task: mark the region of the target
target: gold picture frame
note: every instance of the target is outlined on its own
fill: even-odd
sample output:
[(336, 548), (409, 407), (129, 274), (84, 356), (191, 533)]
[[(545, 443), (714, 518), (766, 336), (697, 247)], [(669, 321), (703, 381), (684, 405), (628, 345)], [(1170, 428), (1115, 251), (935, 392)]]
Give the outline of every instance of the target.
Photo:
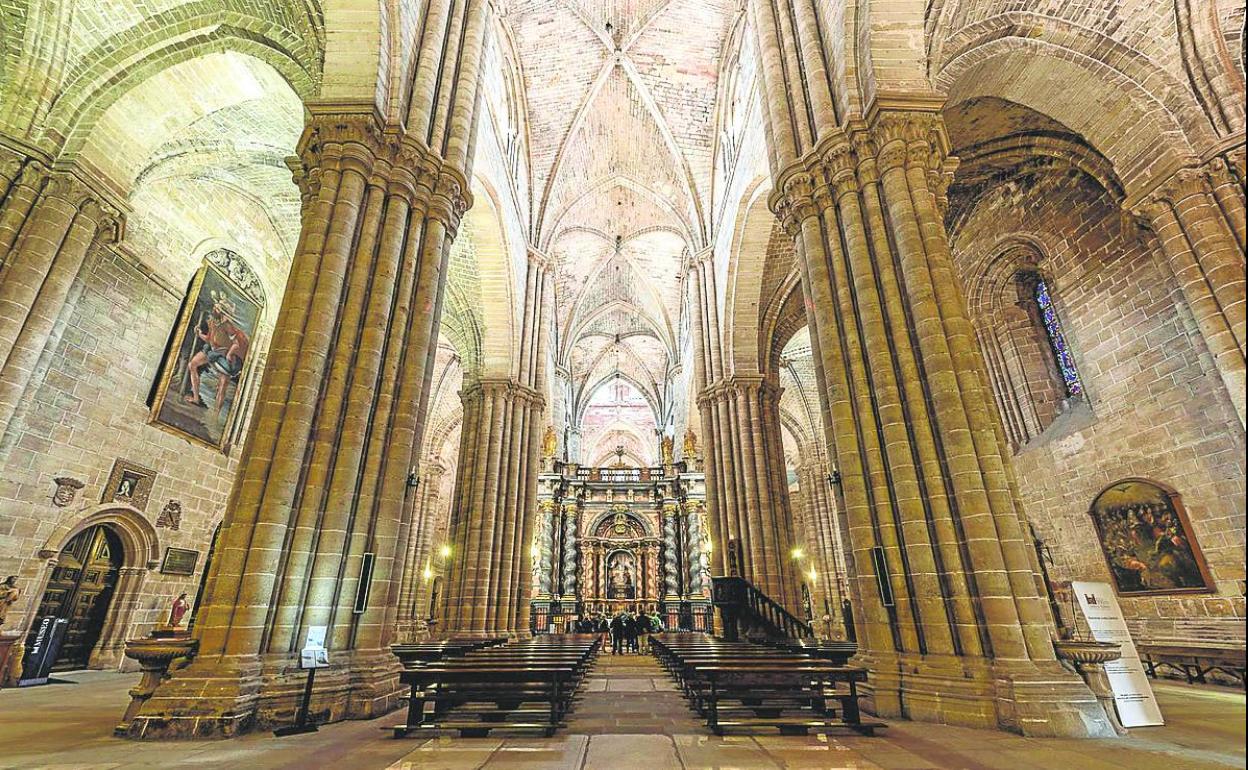
[(162, 364), (148, 422), (194, 442), (228, 454), (231, 437), (254, 362), (254, 347), (264, 307), (224, 270), (206, 261), (193, 279)]
[(143, 512), (150, 496), (156, 475), (155, 470), (119, 458), (115, 461), (107, 481), (102, 498), (103, 503), (116, 502), (127, 504)]

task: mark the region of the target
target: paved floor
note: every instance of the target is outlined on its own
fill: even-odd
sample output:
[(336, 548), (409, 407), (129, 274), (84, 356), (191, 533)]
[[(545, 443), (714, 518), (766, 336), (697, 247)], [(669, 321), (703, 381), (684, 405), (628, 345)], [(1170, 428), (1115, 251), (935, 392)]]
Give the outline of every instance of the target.
[(598, 661), (567, 730), (552, 738), (417, 738), (396, 741), (378, 728), (395, 722), (396, 716), (331, 725), (314, 734), (281, 738), (259, 733), (228, 741), (136, 743), (113, 738), (110, 731), (127, 702), (126, 692), (137, 676), (84, 671), (64, 677), (73, 683), (0, 693), (0, 768), (171, 770), (175, 768), (314, 768), (394, 770), (492, 768), (644, 769), (687, 768), (850, 768), (1002, 770), (1131, 770), (1245, 767), (1245, 697), (1238, 691), (1160, 683), (1155, 688), (1168, 723), (1166, 727), (1139, 729), (1121, 740), (1089, 741), (1025, 738), (1005, 733), (896, 721), (878, 736), (790, 737), (714, 737), (704, 730), (654, 662), (641, 656), (602, 657)]

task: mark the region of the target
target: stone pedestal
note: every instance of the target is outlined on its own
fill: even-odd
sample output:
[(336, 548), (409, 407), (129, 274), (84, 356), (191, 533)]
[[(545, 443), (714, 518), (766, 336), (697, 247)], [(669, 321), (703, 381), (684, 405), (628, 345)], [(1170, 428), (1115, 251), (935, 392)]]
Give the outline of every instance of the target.
[(8, 687), (15, 686), (21, 671), (21, 660), (25, 650), (21, 635), (12, 635), (10, 636), (0, 636), (0, 687)]
[(136, 661), (142, 670), (140, 683), (129, 691), (131, 699), (120, 723), (113, 729), (116, 735), (126, 737), (130, 736), (135, 717), (143, 705), (150, 698), (167, 675), (175, 661), (189, 661), (197, 649), (198, 642), (190, 638), (188, 632), (174, 631), (155, 631), (150, 637), (126, 641), (124, 652), (125, 656)]

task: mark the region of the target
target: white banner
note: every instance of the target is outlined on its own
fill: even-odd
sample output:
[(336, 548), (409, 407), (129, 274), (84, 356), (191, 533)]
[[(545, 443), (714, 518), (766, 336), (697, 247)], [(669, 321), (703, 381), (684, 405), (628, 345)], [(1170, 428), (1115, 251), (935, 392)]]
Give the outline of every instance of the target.
[(1114, 697), (1120, 721), (1124, 727), (1157, 726), (1165, 723), (1114, 593), (1110, 585), (1102, 582), (1084, 582), (1074, 581), (1071, 585), (1095, 641), (1121, 643), (1122, 656), (1117, 660), (1108, 662), (1104, 666)]

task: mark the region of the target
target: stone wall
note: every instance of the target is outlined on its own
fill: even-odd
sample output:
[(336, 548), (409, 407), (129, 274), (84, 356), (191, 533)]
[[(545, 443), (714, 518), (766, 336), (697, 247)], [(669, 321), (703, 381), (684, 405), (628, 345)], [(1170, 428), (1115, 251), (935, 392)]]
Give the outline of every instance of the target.
[(1217, 586), (1216, 593), (1123, 597), (1120, 601), (1137, 640), (1182, 640), (1244, 644), (1244, 434), (1179, 290), (1152, 238), (1119, 213), (1117, 205), (1097, 183), (1077, 172), (1052, 170), (1021, 175), (984, 190), (951, 237), (964, 286), (1012, 239), (1023, 237), (1043, 251), (1038, 267), (1050, 284), (1088, 396), (1019, 449), (1014, 462), (1029, 518), (1052, 553), (1051, 577), (1055, 582), (1111, 580), (1088, 509), (1097, 494), (1113, 482), (1128, 477), (1144, 477), (1178, 490)]
[[(139, 597), (114, 597), (111, 613), (127, 598), (137, 599), (125, 637), (139, 636), (166, 620), (169, 606), (180, 591), (194, 598), (214, 528), (221, 519), (237, 463), (231, 458), (150, 424), (147, 400), (182, 300), (181, 292), (156, 282), (127, 256), (106, 248), (88, 259), (74, 289), (82, 293), (76, 304), (66, 309), (59, 338), (44, 355), (46, 367), (31, 384), (25, 405), (6, 438), (5, 474), (0, 479), (0, 574), (19, 574), (23, 596), (9, 616), (6, 633), (24, 628), (40, 599), (46, 559), (39, 556), (41, 549), (60, 550), (64, 539), (87, 515), (110, 507), (101, 505), (114, 460), (122, 459), (157, 471), (153, 487), (141, 514), (153, 525), (161, 558), (167, 546), (200, 551), (194, 576), (163, 575), (156, 564), (147, 571), (146, 555), (127, 554), (127, 566), (146, 570)], [(85, 483), (71, 503), (61, 508), (52, 503), (56, 477), (70, 477)], [(178, 530), (156, 524), (169, 499), (181, 502), (182, 512)]]

